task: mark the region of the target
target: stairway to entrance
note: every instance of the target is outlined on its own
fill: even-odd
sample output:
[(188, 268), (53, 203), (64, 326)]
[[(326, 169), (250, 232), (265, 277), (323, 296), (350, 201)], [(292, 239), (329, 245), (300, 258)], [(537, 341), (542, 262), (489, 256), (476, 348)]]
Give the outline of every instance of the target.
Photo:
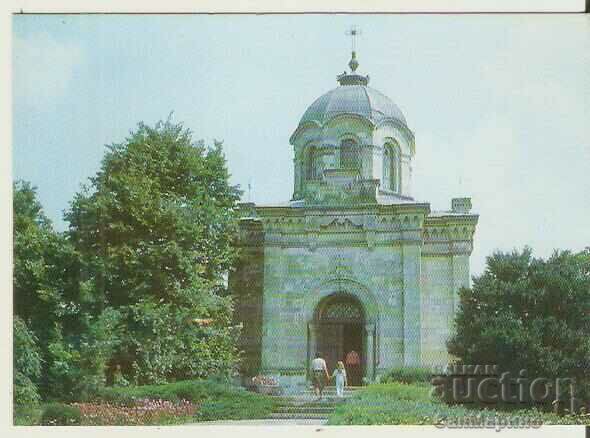
[(322, 400), (318, 400), (312, 388), (307, 388), (303, 393), (289, 396), (278, 396), (279, 404), (271, 414), (268, 419), (283, 420), (327, 420), (339, 404), (344, 403), (358, 390), (363, 388), (359, 386), (351, 387), (346, 387), (344, 391), (344, 397), (340, 398), (336, 397), (336, 390), (334, 386), (329, 386), (324, 389)]

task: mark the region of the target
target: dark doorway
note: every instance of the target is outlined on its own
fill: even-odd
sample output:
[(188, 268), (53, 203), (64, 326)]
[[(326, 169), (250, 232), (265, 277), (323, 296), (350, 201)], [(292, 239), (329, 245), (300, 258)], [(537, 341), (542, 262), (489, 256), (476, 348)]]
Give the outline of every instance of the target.
[[(364, 365), (363, 354), (363, 334), (364, 328), (362, 324), (345, 324), (343, 332), (343, 341), (344, 351), (343, 360), (346, 365), (348, 381), (349, 385), (354, 386), (360, 386), (362, 383), (362, 377), (364, 374), (363, 363)], [(352, 365), (346, 361), (354, 361), (355, 356), (353, 352), (356, 352), (358, 356), (358, 364)]]
[[(344, 294), (334, 294), (320, 303), (316, 313), (317, 335), (317, 349), (326, 361), (330, 375), (340, 361), (345, 362), (348, 378), (348, 384), (352, 386), (361, 385), (365, 367), (364, 346), (364, 314), (361, 305), (354, 297)], [(350, 364), (346, 364), (348, 355), (354, 351), (348, 359), (357, 357)]]

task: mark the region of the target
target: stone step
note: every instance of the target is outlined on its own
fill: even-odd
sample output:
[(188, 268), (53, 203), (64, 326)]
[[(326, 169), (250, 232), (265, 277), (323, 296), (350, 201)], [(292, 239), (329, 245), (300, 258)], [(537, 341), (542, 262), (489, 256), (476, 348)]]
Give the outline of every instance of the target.
[(309, 405), (331, 405), (340, 403), (345, 401), (351, 398), (353, 396), (347, 395), (343, 397), (338, 397), (335, 395), (328, 395), (324, 394), (322, 399), (318, 399), (315, 394), (311, 394), (307, 395), (302, 395), (293, 397), (289, 400), (281, 400), (276, 404), (286, 404)]
[[(323, 391), (322, 395), (325, 397), (336, 397), (336, 391)], [(301, 394), (304, 396), (311, 397), (317, 397), (315, 392), (313, 391), (305, 391)], [(351, 397), (356, 393), (352, 391), (347, 392), (346, 390), (344, 393), (343, 391), (343, 396), (347, 397)]]
[(275, 409), (273, 413), (322, 413), (329, 414), (333, 412), (335, 407), (333, 406), (296, 406), (293, 405), (289, 406), (280, 406)]
[(330, 400), (325, 398), (320, 401), (310, 400), (293, 400), (291, 401), (278, 403), (277, 406), (286, 406), (309, 407), (335, 407), (344, 402), (344, 399)]
[[(343, 389), (353, 391), (360, 390), (366, 388), (366, 386), (347, 386)], [(334, 385), (328, 385), (324, 387), (324, 390), (336, 390), (336, 386)], [(314, 386), (310, 385), (305, 388), (309, 389), (313, 389), (313, 387)]]
[(332, 411), (336, 409), (340, 404), (328, 404), (322, 405), (304, 405), (292, 404), (290, 405), (285, 405), (275, 406), (272, 411), (285, 411), (289, 410), (298, 411), (327, 411), (331, 410)]
[(294, 420), (299, 419), (320, 420), (324, 420), (328, 418), (329, 414), (325, 413), (273, 413), (269, 415), (269, 419), (289, 419)]
[(293, 402), (281, 403), (279, 405), (295, 405), (314, 406), (318, 405), (331, 406), (336, 406), (340, 404), (345, 402), (351, 398), (349, 397), (345, 397), (341, 398), (337, 397), (324, 397), (320, 400), (315, 399), (311, 400), (294, 400)]
[[(336, 393), (336, 389), (334, 388), (326, 388), (322, 391), (325, 393), (329, 392), (334, 393)], [(302, 392), (314, 392), (314, 389), (312, 388), (307, 388)], [(359, 390), (349, 390), (345, 389), (344, 392), (351, 393), (355, 393)]]
[[(348, 386), (343, 389), (346, 391), (352, 391), (352, 392), (360, 390), (366, 388), (362, 386)], [(336, 391), (336, 387), (334, 386), (325, 386), (324, 389), (324, 391), (329, 390)], [(313, 386), (308, 386), (307, 385), (306, 390), (312, 390), (314, 389)]]

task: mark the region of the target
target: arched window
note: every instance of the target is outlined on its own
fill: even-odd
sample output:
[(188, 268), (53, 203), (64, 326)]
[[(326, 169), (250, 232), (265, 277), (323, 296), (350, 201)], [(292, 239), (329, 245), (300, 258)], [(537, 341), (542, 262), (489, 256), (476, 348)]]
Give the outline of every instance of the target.
[(321, 157), (317, 148), (313, 146), (309, 146), (307, 151), (306, 158), (306, 180), (316, 180), (321, 178), (323, 172), (322, 167)]
[(384, 149), (383, 159), (383, 163), (382, 188), (385, 190), (391, 190), (391, 182), (392, 160), (392, 152), (390, 147), (386, 146)]
[(384, 190), (388, 190), (396, 192), (398, 191), (399, 155), (398, 149), (388, 143), (384, 147), (383, 159), (382, 182), (382, 187)]
[(307, 148), (306, 155), (306, 171), (305, 173), (306, 179), (315, 179), (313, 178), (314, 170), (314, 154), (315, 148), (312, 146)]
[(354, 140), (347, 139), (342, 141), (340, 149), (340, 160), (341, 168), (348, 169), (352, 169), (356, 170), (361, 171), (362, 165), (360, 153), (360, 149)]

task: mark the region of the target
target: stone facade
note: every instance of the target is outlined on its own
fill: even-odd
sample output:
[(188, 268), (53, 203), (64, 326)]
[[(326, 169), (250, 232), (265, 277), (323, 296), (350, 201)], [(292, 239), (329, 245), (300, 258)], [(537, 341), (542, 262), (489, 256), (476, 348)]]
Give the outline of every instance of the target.
[[(323, 352), (340, 361), (347, 349), (360, 349), (364, 379), (372, 380), (393, 367), (418, 367), (446, 363), (449, 359), (445, 344), (452, 330), (459, 288), (469, 285), (469, 260), (478, 216), (470, 213), (471, 203), (468, 198), (455, 198), (449, 211), (432, 213), (429, 203), (415, 202), (411, 196), (411, 164), (415, 153), (414, 136), (398, 108), (384, 96), (367, 87), (368, 78), (352, 72), (338, 77), (341, 85), (314, 102), (290, 139), (295, 151), (295, 177), (293, 198), (286, 206), (259, 206), (243, 203), (239, 243), (240, 263), (230, 277), (230, 286), (236, 299), (236, 318), (244, 326), (240, 344), (244, 352), (243, 373), (250, 374), (261, 372), (275, 375), (284, 381), (304, 383), (311, 358), (319, 348), (335, 348)], [(357, 303), (361, 315), (356, 320), (326, 321), (321, 310), (341, 297)]]

